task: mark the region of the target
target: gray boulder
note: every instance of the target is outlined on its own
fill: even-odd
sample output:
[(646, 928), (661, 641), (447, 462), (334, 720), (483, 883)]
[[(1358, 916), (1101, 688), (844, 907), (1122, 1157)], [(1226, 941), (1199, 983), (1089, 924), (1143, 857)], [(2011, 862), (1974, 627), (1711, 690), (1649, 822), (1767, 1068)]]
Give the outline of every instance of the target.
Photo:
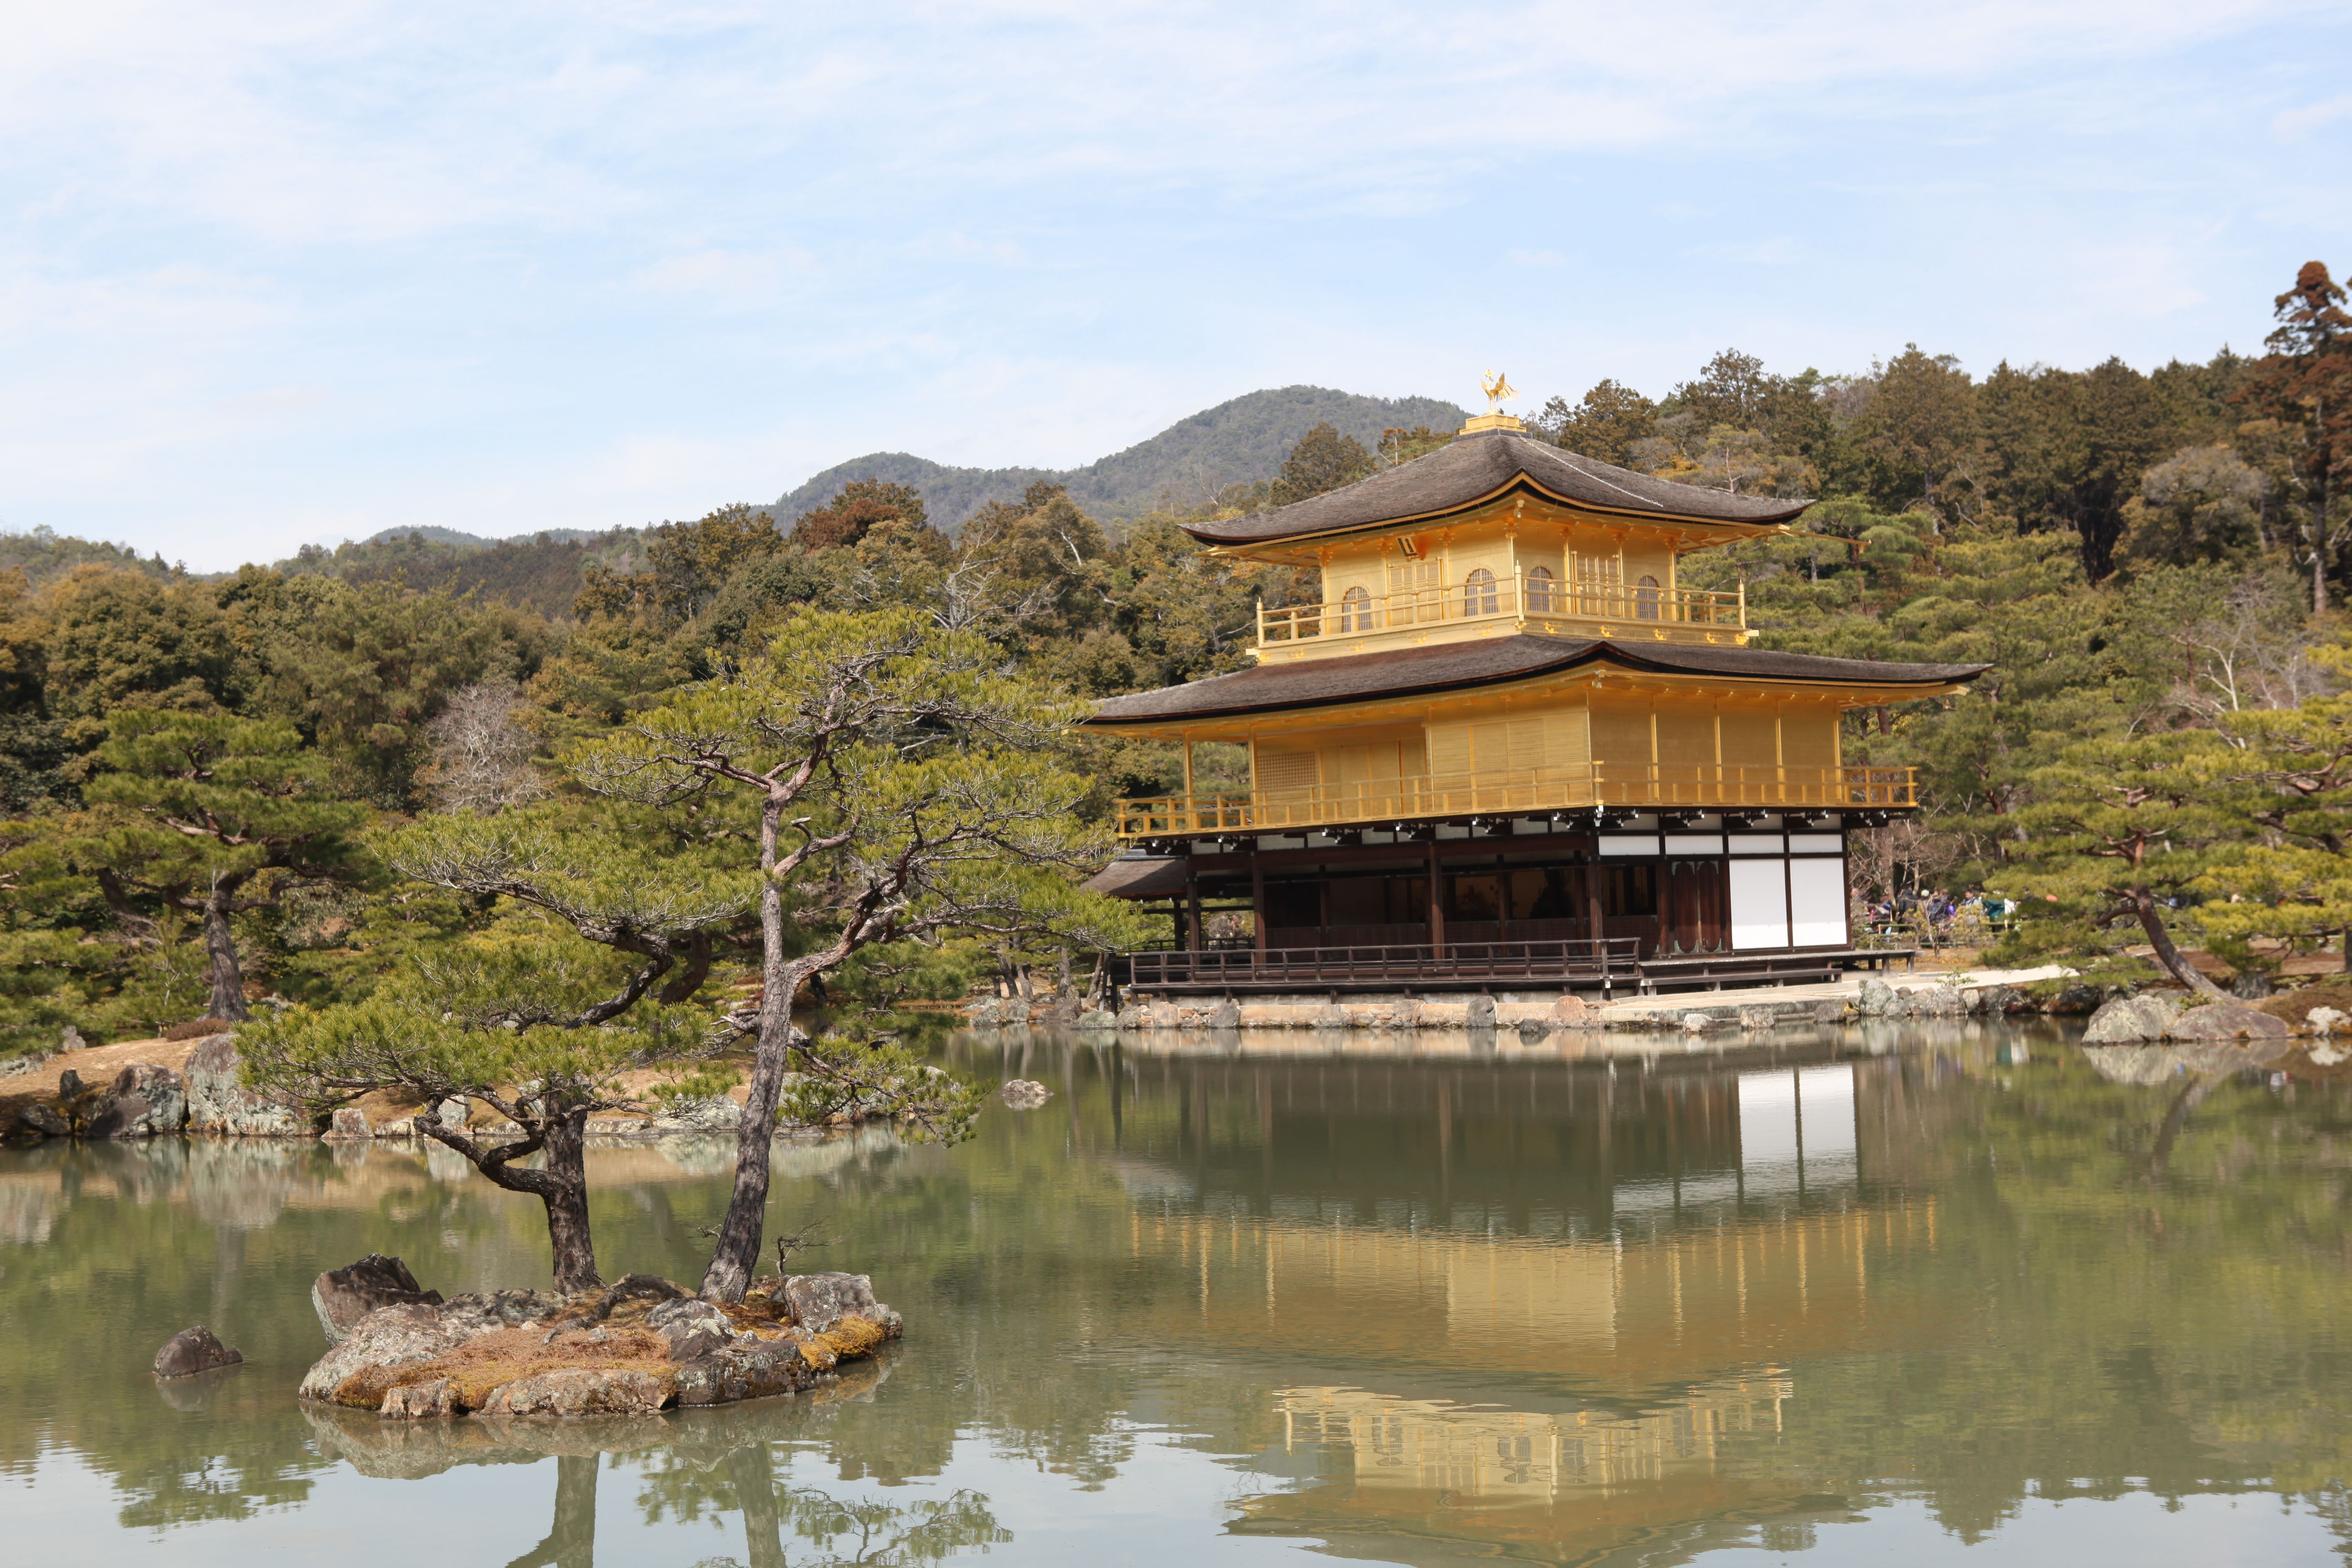
[(1522, 1044), (1531, 1046), (1539, 1044), (1550, 1033), (1551, 1026), (1543, 1019), (1524, 1019), (1517, 1025), (1517, 1032)]
[(1844, 1019), (1847, 1005), (1842, 1000), (1831, 999), (1815, 1003), (1811, 1016), (1816, 1024), (1841, 1024)]
[(1076, 1019), (1075, 1026), (1080, 1030), (1094, 1031), (1114, 1030), (1118, 1026), (1117, 1016), (1109, 1011), (1097, 1008), (1081, 1013)]
[(2052, 1016), (2085, 1016), (2094, 1015), (2107, 998), (2107, 993), (2098, 986), (2086, 984), (2074, 984), (2064, 987), (2050, 1003), (2047, 1010)]
[(2290, 1032), (2284, 1021), (2252, 1007), (2218, 1003), (2184, 1010), (2170, 1021), (2166, 1037), (2176, 1041), (2195, 1042), (2284, 1039)]
[(372, 1253), (351, 1265), (318, 1275), (312, 1289), (312, 1302), (330, 1343), (340, 1343), (366, 1317), (383, 1307), (405, 1304), (441, 1305), (443, 1299), (439, 1292), (422, 1290), (402, 1259)]
[(195, 1325), (173, 1336), (158, 1351), (153, 1363), (154, 1375), (164, 1378), (184, 1377), (243, 1363), (240, 1352), (221, 1342), (206, 1326)]
[(2104, 1005), (2092, 1016), (2081, 1042), (2085, 1046), (2123, 1045), (2153, 1042), (2163, 1039), (2179, 1009), (2179, 1000), (2158, 993), (2121, 997)]
[(458, 1346), (485, 1330), (455, 1314), (446, 1316), (436, 1306), (419, 1301), (387, 1306), (366, 1314), (308, 1371), (298, 1388), (299, 1397), (328, 1402), (349, 1378), (367, 1369), (395, 1370), (423, 1363)]
[(740, 1128), (744, 1107), (729, 1095), (719, 1095), (703, 1098), (688, 1098), (670, 1100), (650, 1121), (650, 1127), (658, 1133), (732, 1133)]
[(1033, 1110), (1044, 1106), (1052, 1097), (1051, 1091), (1043, 1084), (1034, 1080), (1014, 1079), (1005, 1083), (1000, 1091), (1001, 1100), (1011, 1110)]
[(56, 1106), (44, 1102), (33, 1102), (23, 1107), (18, 1113), (20, 1126), (47, 1137), (66, 1137), (71, 1134), (71, 1125), (66, 1114)]
[(1775, 1024), (1775, 1012), (1770, 1006), (1752, 1005), (1740, 1007), (1738, 1014), (1738, 1024), (1743, 1030), (1759, 1031), (1771, 1030)]
[(339, 1107), (333, 1111), (329, 1128), (323, 1135), (327, 1140), (336, 1142), (362, 1142), (373, 1139), (373, 1131), (364, 1111), (355, 1106)]
[(386, 1418), (405, 1419), (456, 1415), (464, 1414), (454, 1381), (446, 1376), (417, 1384), (396, 1386), (386, 1392), (378, 1414)]
[(1695, 1011), (1683, 1014), (1680, 1026), (1687, 1033), (1706, 1033), (1717, 1028), (1721, 1021), (1707, 1013)]
[(1895, 995), (1892, 987), (1884, 980), (1875, 976), (1864, 978), (1860, 985), (1857, 1008), (1864, 1016), (1885, 1016), (1895, 1006)]
[(86, 1135), (94, 1139), (127, 1139), (178, 1132), (186, 1121), (187, 1102), (183, 1078), (170, 1068), (136, 1062), (124, 1067), (110, 1086), (85, 1105)]
[(1208, 1020), (1209, 1026), (1214, 1029), (1237, 1029), (1241, 1023), (1241, 1015), (1238, 1002), (1228, 996), (1211, 1014)]
[(901, 1326), (900, 1315), (874, 1299), (870, 1277), (836, 1271), (784, 1278), (782, 1290), (796, 1325), (813, 1333), (828, 1332), (845, 1316), (856, 1316), (877, 1324), (894, 1334)]
[(1465, 1016), (1465, 1026), (1471, 1029), (1493, 1029), (1496, 1025), (1496, 1009), (1495, 998), (1488, 994), (1481, 994), (1471, 996), (1466, 1003)]
[(233, 1035), (224, 1033), (200, 1040), (187, 1059), (184, 1073), (188, 1108), (188, 1126), (194, 1131), (238, 1136), (299, 1137), (310, 1133), (308, 1122), (289, 1108), (244, 1086), (239, 1079), (240, 1060)]
[(1910, 997), (1910, 1010), (1914, 1016), (1958, 1017), (1966, 1011), (1962, 993), (1952, 985), (1938, 984), (1913, 992)]
[(648, 1312), (646, 1325), (664, 1338), (671, 1359), (684, 1363), (716, 1352), (729, 1345), (737, 1335), (732, 1323), (718, 1307), (695, 1297), (664, 1302)]
[(677, 1390), (674, 1375), (623, 1367), (578, 1367), (551, 1370), (520, 1377), (493, 1389), (480, 1409), (482, 1416), (520, 1415), (565, 1416), (646, 1415), (657, 1412), (677, 1399)]

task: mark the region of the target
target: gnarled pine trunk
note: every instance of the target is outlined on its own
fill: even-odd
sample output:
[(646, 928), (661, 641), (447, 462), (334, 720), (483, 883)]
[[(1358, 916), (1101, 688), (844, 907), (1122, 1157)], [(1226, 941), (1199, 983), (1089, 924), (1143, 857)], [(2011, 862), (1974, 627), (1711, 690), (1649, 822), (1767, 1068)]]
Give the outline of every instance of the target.
[(2226, 994), (2185, 960), (2170, 938), (2154, 897), (2144, 891), (2135, 891), (2126, 896), (2150, 942), (2158, 962), (2178, 980), (2191, 990), (2213, 1000), (2227, 1000)]
[(210, 993), (206, 1016), (226, 1020), (243, 1021), (250, 1016), (244, 994), (244, 983), (229, 922), (229, 906), (234, 889), (219, 889), (205, 901), (203, 921), (207, 957), (207, 980)]
[[(538, 1195), (545, 1208), (556, 1289), (568, 1294), (603, 1284), (595, 1263), (584, 1169), (585, 1105), (547, 1111), (536, 1133), (520, 1142), (486, 1147), (462, 1132), (441, 1126), (436, 1100), (417, 1112), (415, 1125), (427, 1136), (463, 1155), (487, 1178), (504, 1189)], [(511, 1163), (542, 1148), (547, 1153), (544, 1170), (518, 1169)]]
[(781, 889), (769, 870), (775, 866), (781, 806), (772, 799), (763, 805), (761, 826), (760, 859), (764, 876), (760, 907), (762, 941), (762, 994), (753, 1069), (739, 1131), (734, 1185), (715, 1250), (699, 1289), (702, 1299), (716, 1302), (740, 1302), (753, 1278), (762, 1238), (777, 1105), (791, 1049), (793, 995), (803, 972), (784, 957)]

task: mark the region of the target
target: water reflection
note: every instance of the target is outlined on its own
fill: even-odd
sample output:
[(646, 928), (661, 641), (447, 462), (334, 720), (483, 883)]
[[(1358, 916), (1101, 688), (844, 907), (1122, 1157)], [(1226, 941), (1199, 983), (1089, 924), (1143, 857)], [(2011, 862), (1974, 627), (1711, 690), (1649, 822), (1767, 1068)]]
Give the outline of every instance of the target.
[[(2270, 1493), (2340, 1537), (2352, 1368), (2337, 1322), (2352, 1259), (2352, 1122), (2336, 1081), (2302, 1058), (2257, 1073), (2199, 1055), (2118, 1058), (2041, 1034), (1958, 1023), (1902, 1037), (1809, 1029), (1666, 1050), (1391, 1038), (1328, 1052), (1204, 1037), (1149, 1043), (962, 1037), (945, 1048), (965, 1067), (1044, 1079), (1057, 1097), (1036, 1112), (991, 1111), (964, 1149), (908, 1149), (873, 1133), (787, 1151), (773, 1217), (826, 1220), (829, 1266), (872, 1272), (911, 1331), (893, 1362), (826, 1394), (604, 1427), (416, 1423), (297, 1411), (289, 1392), (320, 1342), (306, 1290), (316, 1269), (373, 1249), (399, 1254), (445, 1290), (544, 1279), (537, 1208), (409, 1150), (215, 1142), (0, 1152), (0, 1469), (31, 1477), (52, 1453), (74, 1454), (113, 1484), (102, 1515), (65, 1516), (79, 1545), (107, 1531), (254, 1526), (334, 1484), (408, 1489), (400, 1507), (446, 1510), (491, 1475), (509, 1515), (554, 1502), (486, 1561), (924, 1562), (1019, 1542), (1083, 1542), (1098, 1559), (1196, 1562), (1223, 1532), (1374, 1560), (1683, 1561), (1738, 1543), (1795, 1552), (1832, 1526), (1867, 1529), (1908, 1507), (1963, 1541), (1997, 1537), (2031, 1560), (2044, 1500)], [(608, 1268), (692, 1274), (725, 1200), (723, 1152), (688, 1142), (594, 1152), (594, 1214)], [(154, 1343), (197, 1320), (246, 1351), (245, 1369), (162, 1392), (142, 1369)], [(1138, 1531), (1138, 1513), (1197, 1483), (1198, 1508)]]

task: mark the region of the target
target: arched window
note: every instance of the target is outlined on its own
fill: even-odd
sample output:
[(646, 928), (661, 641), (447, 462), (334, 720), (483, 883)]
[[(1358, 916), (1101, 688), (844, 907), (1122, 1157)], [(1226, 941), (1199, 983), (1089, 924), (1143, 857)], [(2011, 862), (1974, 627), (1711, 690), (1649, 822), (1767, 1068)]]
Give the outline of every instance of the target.
[(1554, 575), (1547, 567), (1535, 566), (1528, 573), (1526, 584), (1527, 609), (1533, 613), (1550, 613), (1554, 606)]
[(1660, 619), (1662, 595), (1660, 584), (1654, 576), (1645, 574), (1639, 579), (1634, 592), (1635, 610), (1638, 618), (1649, 620)]
[(1496, 614), (1500, 607), (1496, 578), (1490, 570), (1480, 568), (1469, 573), (1464, 582), (1463, 613), (1465, 616)]
[(1349, 587), (1343, 595), (1338, 624), (1338, 630), (1340, 635), (1374, 630), (1370, 592), (1360, 586)]

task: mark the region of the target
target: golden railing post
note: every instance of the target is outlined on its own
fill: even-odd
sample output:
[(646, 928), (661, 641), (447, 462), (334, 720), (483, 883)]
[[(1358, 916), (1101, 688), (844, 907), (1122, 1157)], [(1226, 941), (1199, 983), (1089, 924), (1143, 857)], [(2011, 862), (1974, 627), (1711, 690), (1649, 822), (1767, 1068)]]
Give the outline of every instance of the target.
[(1746, 630), (1745, 609), (1745, 579), (1743, 574), (1738, 584), (1738, 617), (1739, 629)]

